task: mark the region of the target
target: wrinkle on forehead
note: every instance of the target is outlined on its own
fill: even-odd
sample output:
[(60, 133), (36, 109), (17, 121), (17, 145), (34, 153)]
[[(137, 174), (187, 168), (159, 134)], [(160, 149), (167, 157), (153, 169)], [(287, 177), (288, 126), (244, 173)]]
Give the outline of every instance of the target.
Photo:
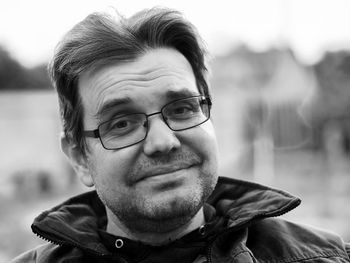
[(159, 80), (164, 77), (169, 78), (174, 78), (174, 80), (184, 80), (184, 71), (174, 69), (170, 70), (168, 69), (160, 68), (155, 70), (149, 70), (142, 73), (118, 73), (119, 79), (116, 80), (115, 75), (112, 73), (106, 77), (104, 85), (106, 89), (112, 86), (116, 88), (127, 86), (129, 85), (132, 86), (144, 87), (151, 86), (153, 82)]
[[(194, 81), (185, 77), (184, 72), (164, 69), (160, 67), (158, 70), (150, 71), (146, 74), (124, 73), (120, 74), (120, 78), (116, 79), (113, 75), (108, 76), (103, 82), (104, 88), (92, 87), (96, 89), (98, 98), (103, 97), (99, 104), (108, 99), (109, 95), (117, 93), (121, 96), (124, 94), (128, 94), (131, 91), (136, 88), (141, 88), (143, 89), (153, 87), (159, 87), (160, 91), (165, 87), (169, 88), (176, 89), (182, 88), (190, 85), (193, 85)], [(101, 86), (101, 81), (100, 84), (94, 83)]]
[(102, 104), (112, 96), (115, 97), (132, 95), (134, 89), (141, 88), (157, 88), (161, 92), (164, 88), (171, 89), (181, 89), (185, 87), (196, 85), (195, 78), (191, 66), (184, 56), (180, 53), (171, 49), (156, 49), (148, 52), (134, 61), (115, 65), (110, 65), (91, 72), (87, 72), (79, 79), (79, 89), (84, 89), (83, 104), (90, 105), (90, 111), (85, 112), (93, 117), (98, 111)]
[[(173, 73), (175, 76), (176, 72), (181, 77), (182, 74), (190, 72), (193, 73), (192, 67), (185, 57), (179, 52), (171, 48), (159, 48), (150, 50), (135, 60), (133, 61), (125, 62), (114, 64), (107, 65), (103, 67), (86, 72), (86, 75), (93, 77), (101, 73), (101, 71), (107, 71), (106, 77), (108, 77), (109, 70), (108, 69), (112, 68), (114, 72), (113, 71), (112, 77), (116, 74), (125, 77), (135, 78), (135, 80), (142, 80), (143, 78), (146, 80), (150, 80), (158, 76), (152, 76), (159, 74), (160, 77), (162, 75), (162, 71), (166, 74)], [(151, 59), (148, 57), (152, 57)]]

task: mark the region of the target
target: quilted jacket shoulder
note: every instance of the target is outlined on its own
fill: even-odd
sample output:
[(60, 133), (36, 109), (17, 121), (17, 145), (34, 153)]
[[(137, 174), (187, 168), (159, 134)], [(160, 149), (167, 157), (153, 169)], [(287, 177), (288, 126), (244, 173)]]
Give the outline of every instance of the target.
[[(257, 259), (264, 262), (350, 262), (349, 256), (346, 250), (346, 245), (340, 237), (334, 233), (308, 226), (274, 218), (270, 218), (258, 222), (250, 226), (249, 231), (252, 235), (248, 235), (247, 245)], [(274, 255), (272, 261), (270, 255)]]

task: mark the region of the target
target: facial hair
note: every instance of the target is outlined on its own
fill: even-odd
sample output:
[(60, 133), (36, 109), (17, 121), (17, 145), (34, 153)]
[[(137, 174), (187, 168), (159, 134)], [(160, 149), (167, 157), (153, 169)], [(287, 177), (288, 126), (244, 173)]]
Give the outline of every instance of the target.
[(160, 200), (156, 203), (140, 193), (133, 196), (123, 195), (117, 200), (108, 198), (96, 187), (96, 189), (102, 201), (112, 212), (123, 226), (131, 231), (138, 233), (162, 233), (171, 231), (186, 224), (195, 216), (214, 189), (217, 181), (216, 167), (212, 168), (196, 154), (189, 150), (183, 149), (164, 156), (152, 158), (143, 157), (134, 166), (128, 178), (126, 178), (126, 183), (130, 188), (137, 187), (137, 182), (153, 169), (160, 166), (183, 165), (193, 165), (191, 175), (196, 177), (195, 185), (183, 186), (187, 189), (178, 189), (175, 191), (184, 191), (186, 195), (179, 195), (179, 198), (174, 198), (170, 200)]

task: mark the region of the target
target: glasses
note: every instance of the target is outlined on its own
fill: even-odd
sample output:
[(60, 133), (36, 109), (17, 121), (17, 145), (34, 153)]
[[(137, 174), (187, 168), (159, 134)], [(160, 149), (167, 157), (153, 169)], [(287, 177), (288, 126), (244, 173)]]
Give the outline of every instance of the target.
[(160, 111), (149, 114), (139, 113), (126, 114), (102, 123), (94, 130), (84, 131), (84, 135), (87, 137), (99, 138), (103, 147), (108, 150), (115, 150), (125, 148), (141, 142), (147, 137), (149, 124), (148, 123), (148, 118), (154, 115), (161, 114), (164, 121), (169, 128), (174, 131), (181, 131), (193, 128), (207, 121), (210, 117), (211, 100), (207, 97), (200, 95), (198, 96), (193, 96), (181, 99), (175, 100), (163, 106)]

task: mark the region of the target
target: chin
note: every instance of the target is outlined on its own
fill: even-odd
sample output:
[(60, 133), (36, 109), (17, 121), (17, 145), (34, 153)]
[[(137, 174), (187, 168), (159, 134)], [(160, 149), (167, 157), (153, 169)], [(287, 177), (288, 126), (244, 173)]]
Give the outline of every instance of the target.
[(212, 192), (215, 186), (217, 177), (213, 176), (204, 176), (203, 173), (201, 179), (188, 184), (161, 184), (157, 183), (142, 189), (134, 192), (127, 192), (123, 195), (119, 195), (117, 203), (115, 199), (105, 199), (104, 203), (113, 213), (124, 226), (130, 229), (133, 229), (138, 232), (165, 232), (188, 223), (196, 215)]
[(175, 186), (171, 184), (167, 185), (168, 184), (160, 185), (163, 187), (145, 196), (142, 207), (145, 213), (156, 220), (158, 218), (162, 219), (174, 217), (181, 217), (194, 216), (206, 201), (214, 189), (217, 181), (217, 177), (211, 177), (211, 179), (206, 181), (198, 181), (189, 185), (185, 185)]
[(149, 201), (142, 212), (141, 210), (137, 220), (139, 222), (134, 222), (133, 227), (139, 229), (139, 231), (143, 231), (164, 232), (173, 230), (186, 224), (196, 215), (201, 208), (203, 204), (202, 198), (194, 198), (187, 195), (175, 195), (170, 193), (163, 196), (162, 200), (149, 200)]

